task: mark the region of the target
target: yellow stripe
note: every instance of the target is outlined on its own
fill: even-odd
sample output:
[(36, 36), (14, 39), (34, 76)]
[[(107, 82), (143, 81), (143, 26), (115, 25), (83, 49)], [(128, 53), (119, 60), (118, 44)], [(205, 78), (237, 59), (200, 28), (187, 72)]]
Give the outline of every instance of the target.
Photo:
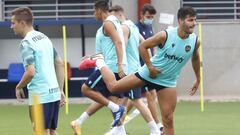
[(64, 56), (64, 76), (65, 82), (64, 80), (65, 84), (65, 90), (66, 100), (65, 109), (67, 115), (69, 111), (68, 106), (68, 79), (67, 64), (67, 50), (66, 35), (66, 26), (64, 25), (62, 26), (63, 34), (63, 42)]
[(200, 46), (199, 50), (200, 56), (200, 91), (201, 105), (201, 112), (204, 112), (204, 96), (203, 81), (203, 59), (202, 55), (203, 57), (202, 48), (202, 25), (200, 22), (198, 26), (199, 26), (199, 34)]

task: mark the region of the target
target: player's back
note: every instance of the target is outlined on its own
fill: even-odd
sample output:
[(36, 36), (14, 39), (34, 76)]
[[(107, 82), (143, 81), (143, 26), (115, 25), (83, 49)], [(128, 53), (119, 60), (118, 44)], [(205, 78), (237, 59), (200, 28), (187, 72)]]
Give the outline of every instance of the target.
[[(112, 37), (107, 36), (105, 32), (104, 34), (104, 30), (103, 26), (99, 28), (96, 35), (96, 53), (102, 53), (104, 57), (105, 61), (107, 65), (113, 72), (117, 73), (118, 71), (116, 47), (114, 43), (111, 38)], [(123, 59), (122, 64), (127, 65), (126, 53), (125, 51), (126, 49), (124, 40), (123, 33), (120, 22), (115, 16), (111, 15), (107, 17), (107, 19), (103, 22), (109, 21), (114, 24), (114, 26), (116, 29), (121, 40), (122, 44), (123, 55)], [(127, 67), (125, 66), (124, 66), (125, 68)], [(127, 71), (126, 69), (125, 71)]]
[(128, 64), (128, 72), (131, 73), (135, 72), (140, 66), (139, 55), (139, 51), (138, 49), (140, 41), (139, 34), (140, 34), (136, 25), (130, 20), (127, 20), (122, 23), (122, 24), (127, 26), (129, 30), (129, 33), (130, 35), (128, 39), (128, 43), (126, 49), (127, 58)]
[(34, 31), (29, 31), (21, 43), (22, 46), (26, 45), (32, 49), (33, 50), (34, 60), (35, 74), (32, 80), (28, 85), (29, 93), (30, 95), (34, 93), (36, 93), (40, 95), (40, 102), (43, 103), (59, 100), (60, 98), (60, 93), (58, 84), (55, 71), (54, 62), (54, 54), (52, 42), (50, 40), (47, 36), (40, 32)]

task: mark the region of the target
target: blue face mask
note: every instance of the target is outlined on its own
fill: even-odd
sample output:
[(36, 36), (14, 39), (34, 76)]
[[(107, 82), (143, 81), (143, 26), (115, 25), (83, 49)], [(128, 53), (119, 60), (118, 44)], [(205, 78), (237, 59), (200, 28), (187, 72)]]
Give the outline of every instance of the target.
[(153, 21), (153, 19), (149, 19), (145, 18), (144, 19), (143, 23), (146, 25), (151, 25)]

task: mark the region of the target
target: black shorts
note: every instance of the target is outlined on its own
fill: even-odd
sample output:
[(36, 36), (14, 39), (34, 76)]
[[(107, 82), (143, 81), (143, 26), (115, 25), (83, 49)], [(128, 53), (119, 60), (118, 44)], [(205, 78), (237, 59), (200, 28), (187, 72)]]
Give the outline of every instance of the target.
[[(106, 85), (99, 70), (95, 70), (88, 78), (84, 83), (86, 85), (90, 88), (101, 93), (104, 97), (108, 98), (109, 96), (113, 96), (121, 98), (123, 97), (123, 94), (114, 94), (110, 93), (110, 91), (108, 90)], [(117, 73), (114, 73), (116, 80), (120, 80), (120, 78)]]
[[(57, 127), (58, 121), (58, 117), (59, 111), (60, 101), (56, 101), (54, 102), (46, 103), (42, 104), (43, 111), (44, 123), (45, 129), (54, 129), (54, 131)], [(33, 121), (32, 114), (31, 116), (32, 113), (30, 113), (30, 117)], [(32, 106), (29, 107), (30, 111), (31, 112), (31, 110)]]
[(156, 91), (163, 90), (161, 89), (167, 88), (168, 88), (168, 87), (156, 84), (148, 81), (141, 77), (138, 73), (138, 72), (135, 73), (136, 77), (137, 77), (143, 81), (144, 81), (146, 85), (143, 87), (145, 87), (149, 90), (153, 90), (156, 89)]
[(142, 94), (143, 93), (155, 90), (156, 89), (152, 89), (145, 85), (145, 87), (144, 85), (141, 89)]
[(124, 93), (124, 97), (127, 97), (132, 100), (134, 99), (138, 99), (142, 97), (141, 90), (141, 88), (136, 88), (132, 90), (131, 90), (128, 92)]

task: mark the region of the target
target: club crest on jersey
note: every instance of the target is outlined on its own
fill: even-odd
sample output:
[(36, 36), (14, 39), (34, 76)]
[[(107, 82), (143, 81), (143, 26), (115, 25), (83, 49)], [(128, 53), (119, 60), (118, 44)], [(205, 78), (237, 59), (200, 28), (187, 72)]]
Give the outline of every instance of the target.
[(175, 45), (174, 42), (173, 44), (172, 42), (172, 49)]
[(190, 45), (186, 45), (185, 47), (185, 51), (188, 52), (191, 50), (191, 46)]

